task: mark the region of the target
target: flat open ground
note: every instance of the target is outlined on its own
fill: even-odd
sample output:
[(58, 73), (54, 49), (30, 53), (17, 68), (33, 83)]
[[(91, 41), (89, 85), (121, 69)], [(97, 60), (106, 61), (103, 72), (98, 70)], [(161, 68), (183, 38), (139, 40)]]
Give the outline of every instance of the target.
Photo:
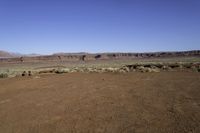
[(89, 132), (110, 133), (200, 133), (200, 73), (190, 72), (172, 72), (150, 73), (136, 73), (117, 74), (111, 73), (82, 73), (54, 74), (50, 74), (28, 77), (19, 77), (3, 79), (0, 79), (0, 133), (54, 133), (81, 132), (85, 133)]

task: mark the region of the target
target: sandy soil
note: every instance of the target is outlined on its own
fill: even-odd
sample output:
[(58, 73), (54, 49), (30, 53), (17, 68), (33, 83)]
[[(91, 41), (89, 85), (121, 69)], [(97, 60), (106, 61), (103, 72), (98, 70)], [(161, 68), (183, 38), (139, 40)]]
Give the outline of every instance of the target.
[(95, 133), (93, 132), (106, 133), (200, 133), (200, 73), (188, 72), (162, 72), (160, 73), (138, 73), (116, 74), (107, 73), (101, 74), (91, 73), (93, 74), (79, 73), (62, 74), (54, 75), (44, 75), (29, 77), (20, 77), (0, 80), (0, 133), (66, 133), (70, 132), (79, 133)]

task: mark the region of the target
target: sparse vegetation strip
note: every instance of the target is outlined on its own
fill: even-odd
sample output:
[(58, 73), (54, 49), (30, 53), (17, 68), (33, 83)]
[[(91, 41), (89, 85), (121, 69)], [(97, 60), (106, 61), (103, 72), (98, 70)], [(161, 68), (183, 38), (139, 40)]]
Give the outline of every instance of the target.
[(67, 73), (79, 72), (86, 73), (104, 73), (108, 72), (115, 73), (119, 73), (138, 72), (152, 72), (171, 71), (185, 71), (200, 72), (200, 63), (184, 63), (181, 62), (177, 63), (137, 63), (119, 66), (113, 66), (111, 65), (107, 67), (97, 66), (88, 66), (87, 68), (87, 65), (83, 66), (67, 68), (67, 67), (59, 67), (53, 66), (55, 67), (48, 67), (36, 69), (24, 70), (23, 69), (20, 73), (19, 71), (15, 72), (14, 70), (11, 71), (7, 70), (7, 72), (1, 72), (0, 74), (0, 78), (14, 77), (17, 76), (31, 76), (37, 74), (54, 73), (58, 74)]

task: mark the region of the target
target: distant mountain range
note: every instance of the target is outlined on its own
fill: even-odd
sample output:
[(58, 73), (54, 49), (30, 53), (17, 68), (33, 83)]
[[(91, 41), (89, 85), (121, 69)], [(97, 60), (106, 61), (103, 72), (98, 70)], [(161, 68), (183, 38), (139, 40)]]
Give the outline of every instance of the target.
[(122, 59), (126, 59), (145, 58), (152, 58), (175, 57), (188, 57), (195, 56), (200, 57), (200, 50), (194, 50), (190, 51), (182, 51), (164, 52), (155, 52), (137, 53), (124, 53), (120, 52), (116, 53), (87, 53), (83, 52), (77, 53), (57, 53), (50, 55), (29, 54), (26, 54), (12, 53), (4, 51), (0, 51), (0, 62), (8, 62), (6, 61), (13, 62), (28, 62), (35, 61), (33, 62), (46, 61), (80, 61), (99, 60), (105, 60)]
[(7, 58), (16, 57), (20, 56), (20, 54), (14, 53), (9, 52), (0, 50), (0, 58)]
[(38, 54), (23, 54), (19, 53), (9, 52), (1, 50), (0, 51), (0, 58), (12, 58), (24, 56), (24, 57), (28, 57), (41, 56)]

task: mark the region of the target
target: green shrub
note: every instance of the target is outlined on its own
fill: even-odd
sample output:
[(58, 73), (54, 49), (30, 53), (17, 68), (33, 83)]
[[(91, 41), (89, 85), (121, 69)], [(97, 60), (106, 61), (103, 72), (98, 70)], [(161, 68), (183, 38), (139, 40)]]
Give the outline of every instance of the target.
[(8, 76), (8, 74), (6, 73), (1, 73), (0, 76), (0, 78), (7, 78)]

